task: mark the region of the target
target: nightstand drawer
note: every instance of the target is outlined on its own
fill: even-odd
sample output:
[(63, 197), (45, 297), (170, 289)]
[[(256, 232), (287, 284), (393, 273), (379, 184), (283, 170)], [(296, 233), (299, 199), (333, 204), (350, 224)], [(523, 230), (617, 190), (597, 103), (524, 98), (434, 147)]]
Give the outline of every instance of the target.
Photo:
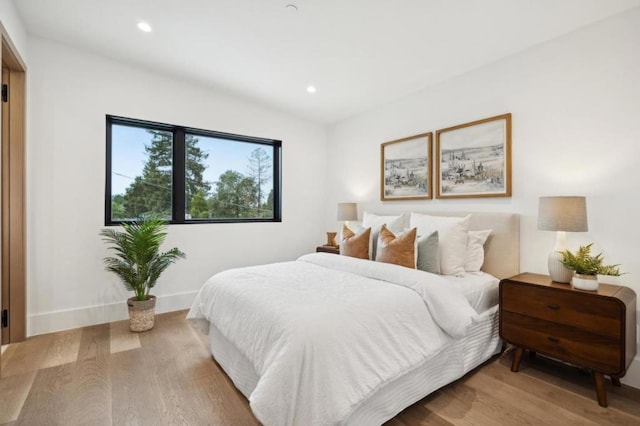
[(510, 282), (501, 286), (501, 310), (508, 311), (567, 325), (602, 335), (620, 339), (622, 331), (621, 326), (621, 312), (622, 308), (616, 299), (595, 298), (590, 294), (583, 294), (575, 291), (571, 292), (563, 292), (555, 289)]
[(624, 371), (625, 366), (619, 350), (619, 340), (617, 339), (593, 333), (577, 328), (514, 313), (502, 311), (502, 337), (509, 342), (517, 345), (535, 348), (539, 352), (578, 365), (594, 369), (609, 374), (615, 375)]

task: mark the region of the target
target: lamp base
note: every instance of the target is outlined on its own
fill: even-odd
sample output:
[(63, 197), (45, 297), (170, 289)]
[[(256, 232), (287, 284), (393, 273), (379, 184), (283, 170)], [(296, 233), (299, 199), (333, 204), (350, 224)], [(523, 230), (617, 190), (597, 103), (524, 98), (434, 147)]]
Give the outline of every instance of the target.
[(554, 250), (549, 254), (548, 261), (549, 276), (551, 277), (552, 281), (563, 283), (570, 283), (572, 279), (574, 271), (567, 268), (561, 263), (562, 255)]

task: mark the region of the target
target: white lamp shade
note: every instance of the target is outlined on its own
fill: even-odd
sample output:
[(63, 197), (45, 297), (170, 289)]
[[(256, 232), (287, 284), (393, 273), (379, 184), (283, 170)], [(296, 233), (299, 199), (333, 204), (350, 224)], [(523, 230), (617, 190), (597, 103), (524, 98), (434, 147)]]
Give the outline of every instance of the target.
[(337, 203), (337, 220), (342, 221), (350, 221), (357, 220), (357, 203)]
[(584, 232), (588, 231), (588, 227), (586, 205), (586, 198), (582, 196), (552, 196), (548, 197), (540, 197), (539, 202), (538, 225), (538, 230), (577, 232)]

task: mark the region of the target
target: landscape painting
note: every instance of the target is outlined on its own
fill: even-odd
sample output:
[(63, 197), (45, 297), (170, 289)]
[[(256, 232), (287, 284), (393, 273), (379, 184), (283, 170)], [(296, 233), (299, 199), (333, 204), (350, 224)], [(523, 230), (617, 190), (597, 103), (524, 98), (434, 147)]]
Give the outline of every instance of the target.
[(506, 114), (436, 131), (436, 191), (436, 198), (506, 197), (511, 196), (511, 114)]
[(432, 198), (431, 182), (432, 158), (432, 133), (430, 132), (381, 144), (381, 201), (428, 199)]

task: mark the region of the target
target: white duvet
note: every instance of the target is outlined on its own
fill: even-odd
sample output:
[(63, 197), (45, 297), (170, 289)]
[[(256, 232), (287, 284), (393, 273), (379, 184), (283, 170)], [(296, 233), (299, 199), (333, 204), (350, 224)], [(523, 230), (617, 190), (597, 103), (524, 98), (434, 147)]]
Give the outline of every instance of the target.
[(264, 425), (330, 425), (347, 423), (351, 413), (380, 387), (421, 365), (438, 352), (443, 345), (464, 334), (478, 315), (460, 291), (450, 285), (440, 276), (393, 265), (321, 253), (302, 256), (297, 261), (229, 270), (215, 275), (208, 280), (196, 298), (187, 318), (199, 323), (206, 334), (209, 321), (252, 363), (259, 380), (249, 399), (253, 413)]

